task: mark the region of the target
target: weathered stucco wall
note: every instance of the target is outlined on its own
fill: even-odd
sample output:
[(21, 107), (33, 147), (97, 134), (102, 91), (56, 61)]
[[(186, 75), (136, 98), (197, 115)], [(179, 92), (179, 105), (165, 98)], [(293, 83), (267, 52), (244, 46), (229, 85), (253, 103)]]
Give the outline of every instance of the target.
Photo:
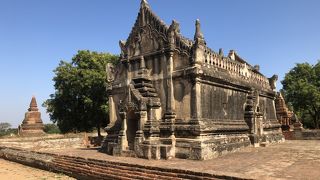
[(189, 81), (186, 79), (179, 78), (174, 80), (174, 91), (175, 105), (176, 119), (180, 119), (181, 120), (186, 121), (190, 120), (191, 116), (191, 93), (192, 87), (190, 81)]
[(260, 96), (259, 99), (259, 103), (260, 111), (263, 115), (264, 119), (271, 120), (277, 119), (276, 117), (276, 113), (275, 109), (274, 100), (270, 98)]
[(203, 118), (213, 119), (218, 120), (222, 120), (226, 119), (231, 120), (243, 120), (244, 118), (244, 107), (246, 100), (246, 93), (230, 89), (223, 88), (215, 86), (211, 86), (206, 84), (202, 84), (201, 87), (201, 93), (202, 115)]

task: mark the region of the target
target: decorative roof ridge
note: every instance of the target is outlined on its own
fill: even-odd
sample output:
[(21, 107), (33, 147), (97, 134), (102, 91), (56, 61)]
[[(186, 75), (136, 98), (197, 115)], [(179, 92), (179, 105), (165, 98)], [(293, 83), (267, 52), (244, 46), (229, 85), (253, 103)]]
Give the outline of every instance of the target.
[[(163, 27), (166, 32), (169, 30), (169, 26), (156, 14), (154, 13), (146, 0), (142, 0), (141, 3), (141, 8), (146, 7), (143, 9), (147, 10), (147, 12), (151, 14), (159, 24), (159, 25)], [(175, 35), (177, 36), (176, 37), (183, 43), (184, 43), (184, 45), (190, 48), (193, 45), (194, 41), (191, 41), (193, 40), (187, 38), (180, 33), (179, 33)]]
[(187, 38), (181, 34), (180, 33), (175, 36), (180, 40), (180, 41), (184, 43), (184, 45), (185, 45), (190, 48), (193, 46), (194, 42), (195, 41), (191, 41), (193, 40)]
[[(144, 10), (148, 10), (146, 11), (151, 14), (151, 16), (155, 18), (155, 19), (158, 23), (159, 25), (163, 27), (166, 33), (168, 32), (169, 28), (169, 26), (157, 15), (151, 10), (150, 6), (149, 6)], [(195, 42), (187, 38), (180, 33), (177, 33), (176, 36), (176, 38), (186, 46), (189, 48), (191, 48), (191, 47), (194, 43)]]
[(144, 9), (146, 10), (151, 14), (149, 15), (153, 15), (151, 16), (155, 18), (155, 19), (159, 24), (159, 25), (164, 27), (166, 31), (170, 28), (169, 27), (159, 16), (154, 13), (150, 7), (151, 6), (148, 6)]
[(169, 28), (168, 25), (165, 24), (163, 20), (156, 15), (151, 9), (147, 1), (145, 0), (141, 0), (140, 8), (135, 22), (127, 39), (126, 44), (127, 46), (128, 44), (130, 39), (131, 39), (134, 32), (136, 28), (140, 27), (140, 19), (142, 18), (146, 18), (146, 17), (140, 17), (142, 16), (142, 12), (145, 16), (148, 14), (150, 14), (155, 20), (155, 22), (160, 26), (158, 27), (162, 28), (166, 34)]
[(130, 33), (126, 41), (125, 42), (126, 44), (124, 45), (128, 46), (130, 38), (131, 38), (135, 29), (139, 23), (139, 19), (140, 13), (138, 13), (138, 15), (134, 24), (132, 28), (131, 29)]
[(244, 58), (240, 57), (238, 53), (235, 51), (234, 50), (234, 54), (236, 58), (236, 60), (246, 64), (252, 68), (252, 65), (247, 62)]

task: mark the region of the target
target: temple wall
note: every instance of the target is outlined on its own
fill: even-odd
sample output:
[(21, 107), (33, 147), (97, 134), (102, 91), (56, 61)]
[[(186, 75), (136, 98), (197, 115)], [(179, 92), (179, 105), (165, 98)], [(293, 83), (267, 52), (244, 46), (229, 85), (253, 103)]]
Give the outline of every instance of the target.
[(234, 90), (209, 85), (205, 84), (201, 84), (201, 110), (202, 118), (211, 119), (221, 120), (225, 119), (232, 120), (240, 120), (244, 119), (244, 105), (246, 101), (246, 93)]
[(164, 79), (158, 79), (157, 81), (153, 81), (153, 84), (155, 88), (160, 99), (162, 111), (162, 115), (160, 116), (163, 116), (165, 112), (166, 106), (166, 91), (165, 87), (166, 89), (165, 81), (162, 80)]
[(173, 66), (174, 70), (177, 70), (185, 68), (189, 66), (190, 66), (190, 62), (189, 58), (183, 55), (175, 54), (174, 53), (173, 60)]
[(119, 104), (120, 100), (124, 100), (125, 96), (124, 97), (125, 93), (124, 95), (124, 89), (122, 88), (123, 89), (119, 89), (116, 91), (113, 92), (117, 92), (119, 93), (114, 93), (112, 96), (112, 102), (109, 101), (109, 103), (112, 103), (112, 108), (109, 110), (112, 111), (109, 116), (110, 120), (109, 118), (111, 124), (115, 124), (117, 121), (121, 121), (121, 119), (119, 113)]
[(263, 113), (264, 119), (271, 120), (277, 119), (276, 116), (276, 112), (273, 99), (272, 99), (265, 97), (261, 97), (260, 95), (259, 99), (259, 103), (260, 111)]
[(175, 105), (176, 119), (179, 119), (185, 121), (189, 120), (191, 117), (191, 92), (192, 86), (190, 82), (190, 81), (183, 79), (179, 78), (179, 79), (174, 80), (174, 91)]

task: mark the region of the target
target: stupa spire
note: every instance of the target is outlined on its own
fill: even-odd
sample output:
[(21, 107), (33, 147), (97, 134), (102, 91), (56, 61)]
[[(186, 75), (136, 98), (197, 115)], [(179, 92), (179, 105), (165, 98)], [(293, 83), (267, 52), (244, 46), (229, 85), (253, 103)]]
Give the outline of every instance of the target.
[(33, 96), (30, 103), (30, 107), (29, 107), (28, 111), (38, 111), (37, 104), (35, 96)]

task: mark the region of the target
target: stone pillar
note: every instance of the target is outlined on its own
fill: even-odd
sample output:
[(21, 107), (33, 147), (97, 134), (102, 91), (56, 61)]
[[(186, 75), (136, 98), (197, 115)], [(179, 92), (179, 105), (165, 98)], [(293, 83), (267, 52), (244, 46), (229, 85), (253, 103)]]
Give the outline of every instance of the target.
[(170, 128), (171, 136), (174, 136), (174, 123), (176, 115), (175, 112), (175, 106), (174, 91), (172, 73), (173, 75), (173, 52), (171, 52), (170, 51), (169, 56), (167, 63), (167, 93), (166, 106), (165, 121), (170, 124)]
[(109, 99), (108, 97), (109, 105), (109, 124), (110, 124), (114, 125), (117, 118), (116, 117), (115, 103), (114, 102), (113, 97), (110, 93), (109, 95)]
[(135, 113), (137, 114), (139, 118), (138, 125), (138, 129), (136, 133), (135, 139), (135, 143), (134, 148), (135, 151), (138, 156), (138, 157), (142, 157), (143, 155), (141, 148), (141, 144), (144, 140), (144, 136), (143, 132), (144, 124), (146, 123), (147, 119), (147, 112), (145, 111), (140, 111)]
[(199, 81), (200, 80), (199, 78), (195, 78), (193, 84), (191, 101), (192, 105), (192, 118), (196, 120), (201, 118), (202, 117), (201, 112), (201, 85)]
[(138, 129), (136, 135), (136, 137), (143, 137), (143, 132), (144, 124), (146, 123), (147, 119), (147, 111), (140, 111), (138, 112), (137, 113), (139, 118), (138, 125)]
[(247, 96), (247, 100), (246, 102), (244, 118), (249, 127), (249, 136), (251, 143), (254, 147), (258, 147), (259, 145), (259, 139), (256, 133), (257, 131), (256, 123), (255, 120), (255, 116), (253, 100), (254, 96), (253, 94), (253, 90), (250, 90)]
[(138, 126), (137, 137), (144, 137), (143, 134), (144, 125), (147, 121), (147, 111), (140, 111), (139, 114), (139, 122)]
[(263, 114), (261, 112), (257, 112), (255, 115), (255, 123), (254, 121), (255, 129), (255, 133), (258, 137), (262, 137), (263, 133)]
[(128, 62), (128, 66), (127, 77), (127, 81), (128, 79), (129, 83), (134, 75), (133, 73), (134, 71), (134, 65), (133, 67), (132, 62)]
[(128, 147), (128, 142), (126, 133), (127, 129), (127, 117), (126, 112), (121, 112), (120, 115), (122, 119), (122, 124), (121, 129), (119, 133), (118, 141), (120, 148), (121, 151), (126, 150)]
[(166, 111), (174, 114), (175, 108), (174, 91), (172, 75), (173, 73), (173, 52), (170, 52), (169, 54), (169, 58), (167, 62), (167, 93), (167, 104)]
[(140, 68), (140, 70), (144, 70), (146, 68), (145, 61), (144, 57), (142, 56), (141, 55), (140, 64), (139, 70)]
[(148, 122), (149, 122), (151, 127), (150, 127), (149, 131), (151, 139), (155, 137), (159, 137), (159, 132), (160, 132), (159, 128), (157, 124), (157, 119), (155, 118), (156, 114), (156, 108), (154, 107), (150, 107), (149, 106), (147, 116)]

